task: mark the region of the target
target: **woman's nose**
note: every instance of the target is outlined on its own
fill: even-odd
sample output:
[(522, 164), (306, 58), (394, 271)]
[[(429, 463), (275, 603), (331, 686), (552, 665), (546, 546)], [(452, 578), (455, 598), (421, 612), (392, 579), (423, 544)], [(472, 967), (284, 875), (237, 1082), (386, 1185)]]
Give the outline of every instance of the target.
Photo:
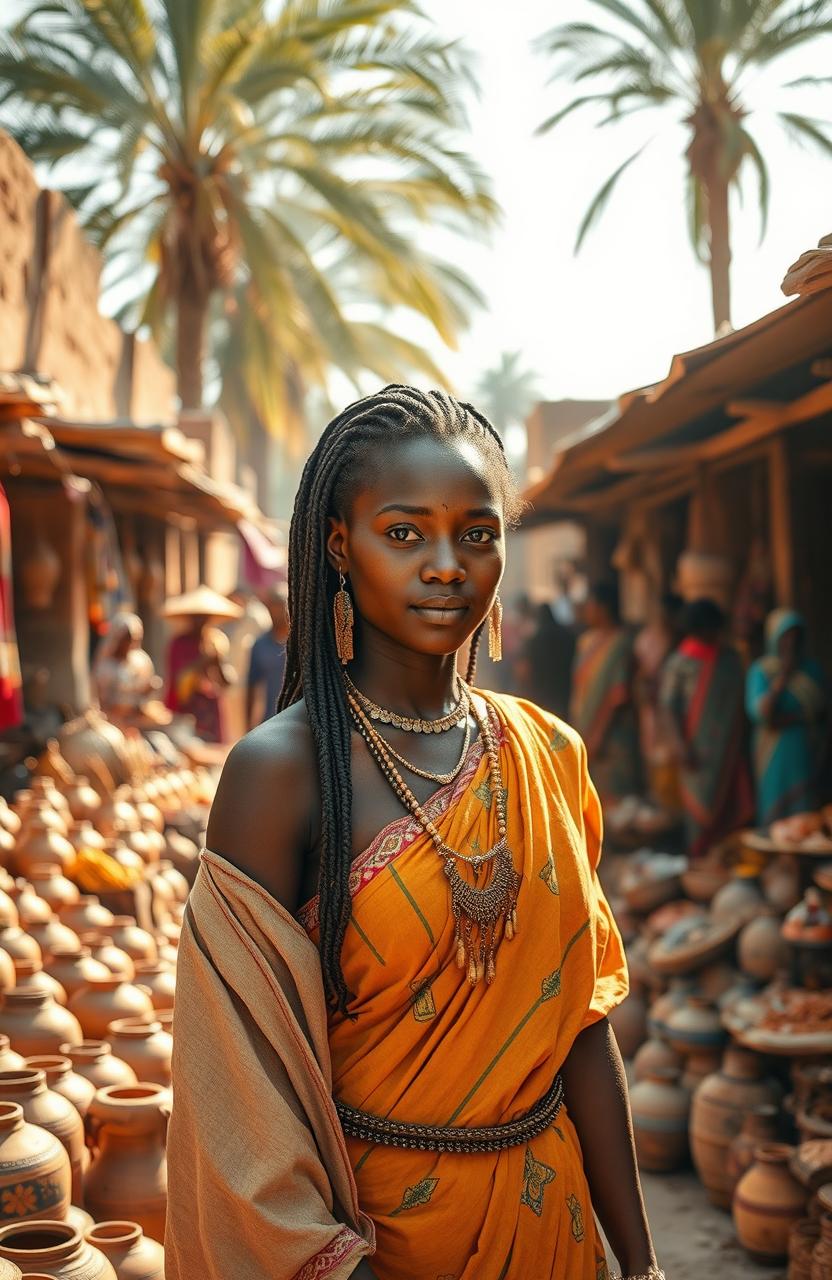
[(436, 581), (445, 583), (464, 581), (467, 575), (465, 570), (460, 561), (455, 541), (443, 540), (434, 545), (423, 566), (421, 576), (423, 581)]

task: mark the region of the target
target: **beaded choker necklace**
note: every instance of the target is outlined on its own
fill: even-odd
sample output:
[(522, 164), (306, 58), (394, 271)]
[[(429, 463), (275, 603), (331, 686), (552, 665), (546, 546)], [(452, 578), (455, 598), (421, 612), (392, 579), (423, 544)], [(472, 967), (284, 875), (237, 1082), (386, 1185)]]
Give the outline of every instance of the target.
[(434, 720), (417, 717), (408, 717), (381, 707), (358, 689), (348, 675), (344, 673), (347, 689), (363, 708), (370, 720), (391, 725), (406, 732), (423, 733), (444, 733), (459, 724), (468, 716), (468, 706), (462, 680), (457, 676), (458, 694), (456, 704), (448, 714)]
[[(386, 743), (362, 711), (361, 704), (347, 686), (349, 712), (381, 771), (405, 808), (409, 810), (430, 838), (443, 862), (451, 893), (451, 907), (455, 923), (454, 937), (457, 967), (467, 970), (468, 982), (475, 987), (483, 978), (488, 985), (494, 980), (496, 968), (495, 960), (501, 922), (503, 936), (510, 941), (517, 931), (517, 899), (522, 877), (516, 872), (507, 839), (507, 811), (497, 744), (486, 715), (482, 714), (473, 697), (468, 700), (476, 718), (489, 762), (489, 783), (497, 812), (498, 842), (487, 851), (473, 855), (462, 854), (445, 843), (435, 825), (397, 770)], [(485, 864), (493, 864), (490, 881), (482, 890), (476, 885)], [(473, 869), (474, 885), (460, 875), (456, 862), (465, 863)]]

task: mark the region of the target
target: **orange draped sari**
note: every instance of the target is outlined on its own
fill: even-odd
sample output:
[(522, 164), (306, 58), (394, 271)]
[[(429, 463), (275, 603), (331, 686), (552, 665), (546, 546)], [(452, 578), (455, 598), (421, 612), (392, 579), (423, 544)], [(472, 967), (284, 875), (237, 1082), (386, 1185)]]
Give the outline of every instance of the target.
[[(342, 957), (348, 989), (356, 994), (348, 1016), (330, 1015), (329, 1036), (335, 1098), (372, 1113), (412, 1122), (482, 1126), (508, 1121), (531, 1107), (548, 1089), (578, 1034), (622, 1000), (629, 989), (622, 943), (596, 875), (602, 837), (600, 804), (587, 772), (584, 744), (572, 729), (528, 702), (484, 693), (499, 740), (503, 782), (507, 790), (508, 838), (522, 882), (518, 903), (518, 937), (498, 947), (496, 981), (472, 989), (456, 964), (450, 898), (440, 859), (419, 825), (408, 815), (386, 827), (352, 866), (353, 909)], [(369, 1262), (380, 1280), (603, 1280), (607, 1270), (567, 1099), (554, 1125), (531, 1142), (494, 1154), (433, 1154), (346, 1140), (361, 1208), (375, 1223), (378, 1250)], [(435, 794), (426, 806), (450, 847), (469, 853), (489, 848), (497, 840), (496, 811), (481, 742), (474, 743), (459, 779)], [(300, 920), (317, 941), (317, 899), (300, 911)]]

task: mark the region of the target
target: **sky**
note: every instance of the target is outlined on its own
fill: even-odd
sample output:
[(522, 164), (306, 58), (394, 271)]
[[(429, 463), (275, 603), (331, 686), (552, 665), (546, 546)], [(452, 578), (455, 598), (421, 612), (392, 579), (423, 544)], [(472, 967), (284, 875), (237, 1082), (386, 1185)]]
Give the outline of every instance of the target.
[[(547, 85), (546, 59), (530, 50), (530, 41), (556, 23), (605, 16), (587, 0), (569, 0), (568, 8), (545, 0), (513, 0), (507, 7), (490, 0), (426, 0), (425, 9), (448, 36), (461, 36), (477, 56), (482, 98), (471, 106), (471, 149), (491, 176), (505, 218), (491, 245), (460, 242), (454, 259), (476, 279), (489, 301), (452, 356), (437, 344), (435, 354), (461, 391), (470, 392), (478, 374), (505, 350), (521, 350), (525, 364), (536, 371), (545, 397), (609, 398), (664, 377), (673, 354), (707, 343), (713, 336), (708, 272), (694, 258), (687, 231), (684, 197), (684, 132), (667, 113), (648, 112), (603, 130), (593, 127), (592, 115), (579, 113), (544, 137), (534, 137), (537, 125), (568, 99), (569, 87)], [(786, 302), (778, 287), (790, 263), (832, 229), (832, 159), (792, 144), (773, 119), (771, 106), (806, 106), (800, 91), (775, 96), (778, 82), (809, 74), (829, 75), (830, 43), (774, 64), (770, 76), (749, 86), (748, 102), (763, 109), (748, 122), (770, 165), (772, 188), (768, 232), (761, 246), (755, 177), (748, 180), (742, 209), (735, 201), (733, 228), (733, 324), (738, 328)], [(572, 247), (585, 209), (606, 178), (645, 138), (655, 135), (655, 141), (623, 178), (604, 216), (575, 258)], [(832, 118), (832, 84), (815, 93), (812, 114)]]

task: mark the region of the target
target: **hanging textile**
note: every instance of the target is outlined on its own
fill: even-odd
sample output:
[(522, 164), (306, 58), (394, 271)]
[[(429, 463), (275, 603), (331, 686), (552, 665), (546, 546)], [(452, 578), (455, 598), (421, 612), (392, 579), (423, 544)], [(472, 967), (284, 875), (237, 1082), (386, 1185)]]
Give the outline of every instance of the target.
[(0, 483), (0, 731), (18, 726), (22, 722), (23, 709), (20, 668), (13, 614), (10, 512), (4, 489)]

